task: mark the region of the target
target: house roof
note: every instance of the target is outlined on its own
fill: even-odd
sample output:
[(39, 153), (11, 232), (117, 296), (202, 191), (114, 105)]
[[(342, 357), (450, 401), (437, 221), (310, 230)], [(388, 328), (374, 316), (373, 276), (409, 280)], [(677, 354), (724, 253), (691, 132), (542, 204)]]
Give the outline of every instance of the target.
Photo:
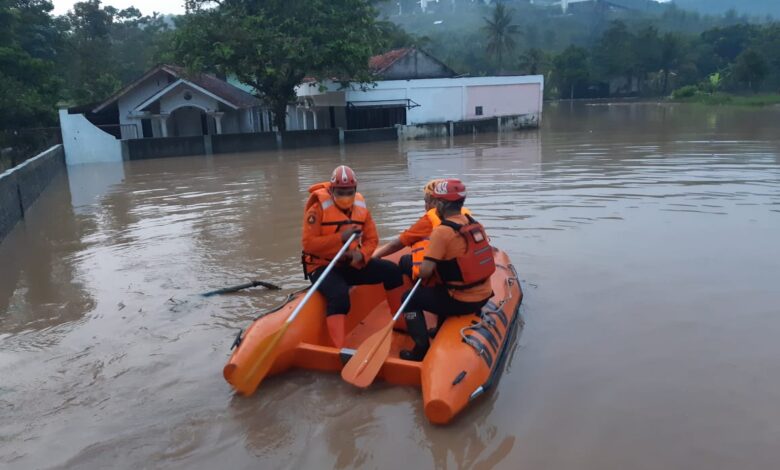
[(152, 69), (136, 80), (130, 83), (93, 109), (95, 113), (99, 112), (115, 102), (146, 80), (160, 71), (167, 73), (187, 83), (191, 83), (203, 89), (236, 108), (247, 108), (261, 105), (262, 103), (258, 98), (210, 74), (204, 73), (193, 75), (188, 75), (183, 67), (163, 64)]
[(372, 72), (376, 74), (380, 74), (385, 71), (396, 62), (407, 55), (415, 49), (413, 48), (401, 48), (389, 51), (383, 54), (374, 56), (369, 59), (369, 67)]
[(408, 55), (416, 53), (423, 55), (443, 68), (451, 76), (457, 75), (452, 69), (443, 62), (437, 58), (423, 50), (415, 47), (408, 47), (391, 50), (383, 54), (374, 56), (369, 59), (369, 69), (376, 75), (381, 76), (386, 72), (397, 62)]

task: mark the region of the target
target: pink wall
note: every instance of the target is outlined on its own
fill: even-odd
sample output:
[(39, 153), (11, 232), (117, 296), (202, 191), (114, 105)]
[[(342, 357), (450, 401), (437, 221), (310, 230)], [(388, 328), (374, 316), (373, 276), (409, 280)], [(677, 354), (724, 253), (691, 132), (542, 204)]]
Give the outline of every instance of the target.
[[(510, 85), (468, 86), (466, 90), (466, 106), (465, 115), (466, 119), (475, 119), (487, 117), (536, 113), (540, 112), (541, 94), (541, 88), (539, 84), (517, 84)], [(483, 110), (482, 116), (476, 116), (475, 111), (477, 106), (482, 106)]]

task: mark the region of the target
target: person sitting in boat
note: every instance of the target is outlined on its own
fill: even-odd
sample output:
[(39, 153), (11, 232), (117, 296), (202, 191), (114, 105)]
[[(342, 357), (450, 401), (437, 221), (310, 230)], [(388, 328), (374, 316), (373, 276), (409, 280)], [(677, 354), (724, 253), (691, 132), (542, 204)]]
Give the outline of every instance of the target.
[(459, 179), (446, 179), (436, 183), (432, 189), (431, 198), (441, 224), (433, 228), (419, 271), (420, 278), (427, 281), (437, 279), (434, 285), (420, 286), (405, 308), (404, 315), (409, 333), (415, 344), (414, 349), (401, 351), (401, 359), (422, 361), (429, 347), (429, 335), (423, 312), (428, 311), (442, 317), (477, 313), (493, 295), (490, 278), (496, 268), (493, 258), (493, 250), (483, 226), (467, 214), (462, 213), (466, 195), (466, 186)]
[(350, 309), (349, 286), (383, 283), (391, 310), (395, 311), (400, 307), (403, 288), (403, 277), (397, 265), (389, 261), (370, 258), (379, 243), (376, 227), (362, 195), (357, 192), (357, 179), (353, 170), (342, 164), (334, 170), (329, 182), (315, 184), (309, 188), (310, 195), (305, 205), (302, 236), (304, 276), (313, 283), (320, 277), (328, 264), (354, 232), (360, 235), (351, 245), (318, 289), (326, 299), (327, 328), (335, 347), (343, 348), (346, 331), (346, 315)]
[[(435, 184), (443, 180), (440, 179), (432, 179), (423, 188), (425, 212), (413, 225), (404, 231), (394, 240), (376, 250), (373, 255), (374, 258), (382, 258), (398, 251), (405, 247), (411, 247), (411, 254), (400, 256), (399, 265), (402, 273), (413, 279), (417, 279), (419, 275), (419, 268), (422, 263), (425, 249), (428, 245), (431, 231), (442, 222), (438, 215), (431, 196)], [(471, 216), (471, 212), (463, 206), (462, 214)]]

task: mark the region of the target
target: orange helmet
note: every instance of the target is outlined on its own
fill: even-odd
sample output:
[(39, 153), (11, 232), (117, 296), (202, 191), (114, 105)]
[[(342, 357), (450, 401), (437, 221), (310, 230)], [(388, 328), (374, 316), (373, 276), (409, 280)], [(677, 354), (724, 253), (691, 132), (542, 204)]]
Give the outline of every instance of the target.
[(433, 198), (448, 201), (458, 201), (466, 199), (466, 186), (458, 179), (445, 179), (437, 181), (430, 196)]
[(333, 172), (330, 181), (332, 188), (355, 188), (357, 185), (357, 180), (356, 175), (352, 169), (345, 165), (339, 165)]
[(424, 195), (429, 196), (433, 195), (433, 191), (435, 186), (438, 182), (443, 181), (440, 179), (435, 179), (431, 180), (424, 186), (423, 191)]

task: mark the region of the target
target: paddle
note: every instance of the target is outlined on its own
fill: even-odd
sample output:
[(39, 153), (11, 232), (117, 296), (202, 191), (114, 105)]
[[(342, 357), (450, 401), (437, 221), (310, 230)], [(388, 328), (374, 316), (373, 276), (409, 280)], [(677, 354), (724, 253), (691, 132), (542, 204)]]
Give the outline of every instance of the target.
[(245, 289), (260, 286), (273, 290), (279, 290), (282, 288), (280, 286), (270, 283), (256, 280), (252, 280), (252, 281), (242, 284), (230, 287), (215, 290), (200, 294), (205, 297), (236, 292)]
[(248, 372), (243, 375), (243, 380), (233, 384), (236, 390), (245, 395), (251, 395), (272, 367), (278, 353), (276, 346), (280, 341), (291, 324), (315, 292), (350, 245), (360, 233), (354, 232), (330, 262), (318, 279), (309, 289), (304, 297), (287, 319), (281, 326), (257, 343), (252, 352), (255, 358)]
[(389, 355), (392, 341), (392, 332), (394, 324), (414, 294), (421, 283), (421, 279), (418, 279), (399, 309), (388, 324), (365, 340), (342, 370), (342, 379), (360, 388), (366, 388), (371, 384)]

